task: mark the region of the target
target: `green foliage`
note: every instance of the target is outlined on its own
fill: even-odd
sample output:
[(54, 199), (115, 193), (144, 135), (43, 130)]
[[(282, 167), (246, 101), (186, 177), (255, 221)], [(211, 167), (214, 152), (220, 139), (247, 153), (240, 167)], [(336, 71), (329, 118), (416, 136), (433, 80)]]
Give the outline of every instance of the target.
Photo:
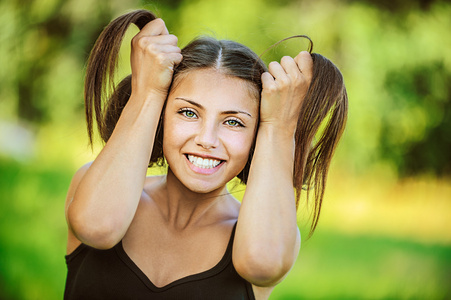
[[(84, 67), (91, 48), (103, 27), (113, 18), (131, 9), (146, 8), (154, 11), (165, 20), (170, 32), (178, 36), (182, 47), (198, 35), (212, 35), (218, 38), (237, 40), (260, 54), (281, 39), (298, 34), (310, 35), (314, 43), (314, 51), (331, 59), (343, 71), (350, 102), (348, 124), (333, 167), (359, 178), (364, 173), (408, 175), (426, 173), (438, 176), (449, 176), (451, 172), (451, 68), (450, 1), (428, 0), (362, 1), (242, 0), (172, 0), (168, 1), (130, 0), (95, 1), (86, 0), (0, 1), (0, 299), (61, 299), (65, 280), (64, 250), (66, 237), (66, 227), (64, 219), (64, 198), (70, 179), (76, 168), (88, 160), (83, 111), (83, 87)], [(384, 237), (349, 236), (337, 229), (321, 234), (321, 223), (318, 232), (302, 248), (300, 258), (286, 281), (277, 287), (271, 299), (328, 298), (417, 298), (442, 299), (451, 296), (446, 280), (450, 277), (450, 247)], [(293, 56), (308, 47), (305, 40), (295, 39), (283, 43), (262, 56), (265, 61), (279, 60), (284, 54)], [(130, 39), (138, 30), (132, 27), (123, 44), (118, 80), (130, 72), (129, 61)], [(364, 179), (344, 187), (342, 191), (358, 188)]]
[(403, 174), (414, 174), (422, 172), (444, 175), (451, 175), (451, 136), (449, 132), (451, 125), (451, 88), (449, 84), (451, 80), (451, 72), (445, 68), (442, 61), (425, 65), (419, 65), (410, 70), (406, 68), (387, 74), (386, 86), (393, 100), (390, 108), (383, 117), (382, 131), (380, 143), (382, 151), (382, 156), (395, 161)]
[[(442, 299), (451, 296), (451, 290), (448, 284), (451, 266), (451, 246), (432, 243), (423, 243), (410, 239), (399, 239), (374, 235), (348, 234), (332, 229), (324, 228), (320, 223), (320, 228), (311, 239), (304, 241), (297, 262), (286, 279), (275, 289), (270, 299)], [(0, 299), (61, 299), (63, 294), (66, 271), (64, 260), (66, 233), (64, 218), (64, 198), (73, 170), (53, 166), (49, 168), (38, 163), (27, 166), (0, 158), (0, 198), (3, 202), (0, 214)], [(308, 227), (302, 228), (303, 233), (307, 233)]]
[(64, 204), (65, 192), (72, 176), (71, 171), (53, 168), (49, 169), (45, 166), (37, 165), (24, 166), (12, 161), (0, 159), (0, 198), (3, 202), (0, 212), (0, 275), (1, 299), (60, 299), (64, 285), (66, 271), (64, 263), (64, 251), (66, 236), (66, 231), (64, 219)]
[(298, 260), (286, 280), (276, 287), (271, 299), (445, 299), (451, 295), (451, 289), (448, 283), (449, 273), (451, 265), (451, 247), (438, 245), (424, 245), (412, 241), (373, 236), (346, 235), (341, 233), (320, 231), (302, 246)]
[[(450, 105), (445, 83), (439, 77), (451, 73), (451, 55), (449, 51), (451, 40), (447, 28), (451, 28), (449, 1), (384, 1), (346, 2), (326, 0), (316, 1), (267, 1), (263, 0), (193, 1), (117, 1), (105, 2), (49, 0), (44, 2), (28, 1), (26, 6), (4, 1), (0, 3), (2, 38), (5, 42), (0, 48), (0, 60), (3, 67), (0, 71), (0, 117), (14, 122), (25, 121), (36, 126), (71, 121), (79, 121), (83, 110), (82, 89), (84, 66), (90, 50), (102, 28), (114, 17), (128, 10), (143, 7), (154, 11), (165, 20), (171, 32), (178, 35), (181, 47), (198, 35), (212, 35), (220, 38), (237, 40), (249, 46), (257, 53), (263, 53), (273, 44), (286, 37), (299, 34), (307, 34), (314, 40), (314, 51), (327, 56), (338, 65), (344, 74), (350, 100), (349, 120), (347, 130), (338, 153), (340, 163), (357, 172), (361, 172), (382, 163), (390, 165), (402, 175), (430, 172), (440, 175), (449, 173), (449, 169), (436, 166), (449, 165), (443, 152), (449, 152), (449, 143), (443, 138), (434, 138), (425, 143), (431, 146), (417, 149), (413, 145), (414, 141), (438, 130), (437, 136), (450, 136), (450, 127), (443, 124), (436, 128), (429, 122), (422, 122), (421, 118), (434, 116), (427, 110), (433, 107), (417, 101), (423, 96), (421, 89), (395, 80), (403, 76), (411, 78), (421, 69), (425, 78), (438, 78), (425, 87), (442, 106)], [(284, 55), (294, 55), (308, 47), (306, 41), (298, 39), (285, 42), (263, 56), (264, 61), (278, 60)], [(137, 32), (134, 28), (124, 42), (124, 47), (118, 79), (129, 73), (129, 39)], [(402, 136), (403, 143), (386, 141), (387, 131), (392, 141)], [(416, 166), (420, 159), (429, 167)], [(399, 105), (400, 96), (405, 105)], [(395, 118), (403, 121), (396, 125)], [(418, 123), (413, 118), (420, 118)]]

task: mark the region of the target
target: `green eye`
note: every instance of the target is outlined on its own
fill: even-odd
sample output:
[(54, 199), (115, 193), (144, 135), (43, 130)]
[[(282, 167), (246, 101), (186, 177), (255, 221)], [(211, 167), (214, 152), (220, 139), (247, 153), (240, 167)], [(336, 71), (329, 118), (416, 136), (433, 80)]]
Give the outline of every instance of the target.
[(184, 111), (183, 110), (183, 115), (188, 118), (193, 118), (197, 115), (192, 111), (188, 110)]
[(227, 120), (226, 123), (228, 125), (232, 127), (243, 127), (243, 126), (239, 121), (232, 119), (231, 120)]

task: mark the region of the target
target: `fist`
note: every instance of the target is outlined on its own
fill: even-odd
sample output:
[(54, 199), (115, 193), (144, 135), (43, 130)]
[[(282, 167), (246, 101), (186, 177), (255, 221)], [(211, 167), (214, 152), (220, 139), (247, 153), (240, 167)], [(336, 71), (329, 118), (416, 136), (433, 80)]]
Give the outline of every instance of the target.
[(178, 40), (176, 36), (169, 33), (162, 19), (155, 19), (144, 26), (140, 32), (132, 39), (131, 48), (132, 91), (132, 93), (136, 93), (145, 98), (150, 93), (155, 93), (161, 95), (165, 99), (172, 80), (174, 66), (181, 62), (182, 58), (181, 51), (177, 44)]
[(312, 79), (313, 63), (312, 57), (306, 50), (298, 54), (294, 59), (288, 56), (283, 57), (280, 63), (276, 62), (271, 62), (268, 67), (269, 72), (262, 73), (262, 83), (263, 87), (261, 100), (260, 117), (261, 124), (268, 124), (279, 128), (294, 134), (302, 103), (307, 92)]

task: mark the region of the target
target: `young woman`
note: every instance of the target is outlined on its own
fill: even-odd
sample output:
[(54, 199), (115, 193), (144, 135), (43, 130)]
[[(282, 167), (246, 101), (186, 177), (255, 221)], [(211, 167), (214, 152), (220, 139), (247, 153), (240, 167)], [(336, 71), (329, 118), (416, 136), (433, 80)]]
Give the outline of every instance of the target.
[[(333, 64), (322, 56), (303, 51), (294, 58), (284, 56), (280, 63), (271, 62), (268, 67), (248, 48), (235, 42), (203, 38), (196, 39), (182, 50), (177, 47), (177, 38), (169, 33), (163, 21), (144, 9), (119, 17), (108, 26), (99, 38), (91, 54), (87, 71), (85, 94), (89, 137), (92, 142), (92, 129), (94, 120), (106, 144), (96, 159), (76, 172), (69, 188), (66, 205), (66, 215), (69, 229), (66, 261), (68, 266), (65, 299), (267, 299), (276, 284), (282, 281), (296, 260), (300, 245), (300, 236), (296, 221), (296, 209), (302, 187), (314, 187), (315, 201), (313, 231), (318, 219), (327, 171), (334, 149), (344, 128), (347, 110), (347, 97), (341, 74)], [(122, 38), (130, 23), (136, 24), (141, 30), (132, 40), (131, 63), (132, 73), (108, 94)], [(235, 176), (248, 185), (241, 204), (228, 192), (226, 185)], [(167, 175), (145, 177), (149, 164), (167, 164)], [(329, 120), (321, 136), (315, 140), (315, 135), (322, 121), (329, 114)]]

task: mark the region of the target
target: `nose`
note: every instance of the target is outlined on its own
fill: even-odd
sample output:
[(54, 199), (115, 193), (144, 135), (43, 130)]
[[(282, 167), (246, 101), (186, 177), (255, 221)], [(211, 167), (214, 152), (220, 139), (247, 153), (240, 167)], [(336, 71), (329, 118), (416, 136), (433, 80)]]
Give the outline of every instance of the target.
[(196, 136), (195, 135), (194, 142), (205, 149), (217, 148), (218, 144), (218, 131), (217, 133), (218, 128), (214, 122), (203, 122), (202, 126), (200, 130)]

